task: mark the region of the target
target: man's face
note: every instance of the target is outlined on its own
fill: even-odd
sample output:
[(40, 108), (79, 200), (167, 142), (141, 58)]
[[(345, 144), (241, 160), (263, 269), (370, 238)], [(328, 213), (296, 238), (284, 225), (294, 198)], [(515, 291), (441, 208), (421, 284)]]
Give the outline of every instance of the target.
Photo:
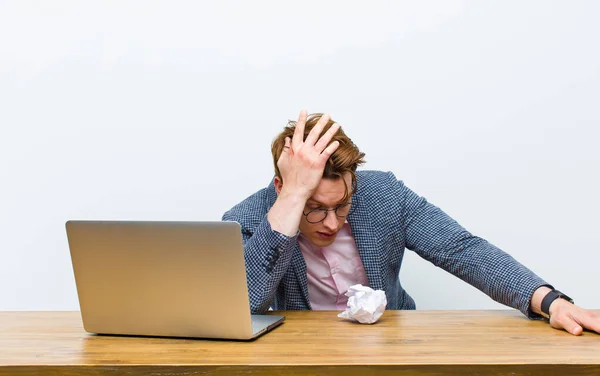
[[(334, 209), (339, 205), (344, 203), (344, 196), (348, 195), (348, 200), (350, 200), (350, 193), (352, 182), (350, 173), (346, 173), (343, 178), (346, 182), (346, 186), (342, 179), (322, 179), (316, 190), (306, 204), (303, 212), (307, 213), (312, 210), (320, 208), (323, 209)], [(337, 233), (344, 225), (346, 218), (339, 218), (333, 210), (328, 212), (326, 218), (322, 221), (318, 223), (308, 223), (307, 216), (303, 215), (300, 221), (299, 228), (302, 234), (314, 245), (320, 247), (324, 247), (332, 244), (336, 237)]]

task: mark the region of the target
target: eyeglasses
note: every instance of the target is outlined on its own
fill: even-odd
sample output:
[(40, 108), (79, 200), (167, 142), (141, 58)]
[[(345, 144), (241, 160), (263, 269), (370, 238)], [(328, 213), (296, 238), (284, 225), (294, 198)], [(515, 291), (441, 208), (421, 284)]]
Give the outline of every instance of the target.
[(339, 218), (344, 218), (348, 216), (351, 212), (352, 206), (350, 201), (349, 203), (341, 204), (331, 209), (319, 208), (311, 210), (307, 213), (303, 213), (309, 223), (313, 224), (321, 222), (326, 219), (327, 215), (329, 211), (334, 211), (336, 216)]

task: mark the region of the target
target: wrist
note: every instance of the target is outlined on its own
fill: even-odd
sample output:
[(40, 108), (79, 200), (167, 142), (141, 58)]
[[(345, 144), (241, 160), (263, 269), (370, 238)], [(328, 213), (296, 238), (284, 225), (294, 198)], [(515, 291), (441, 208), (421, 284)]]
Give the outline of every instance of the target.
[(560, 291), (556, 290), (551, 290), (543, 299), (541, 305), (541, 310), (543, 316), (549, 319), (555, 311), (565, 304), (572, 304), (573, 300), (565, 294)]
[(547, 286), (542, 286), (535, 290), (535, 291), (533, 295), (532, 294), (530, 309), (533, 312), (537, 314), (542, 314), (541, 305), (543, 299), (548, 293), (552, 291), (552, 288), (551, 288)]
[(548, 317), (553, 316), (559, 309), (560, 311), (560, 307), (567, 304), (572, 304), (567, 300), (559, 298), (558, 298), (551, 302), (548, 310), (549, 314)]
[(284, 184), (279, 194), (279, 198), (296, 203), (297, 204), (302, 204), (303, 207), (312, 195), (312, 191), (306, 189), (290, 187), (286, 187)]
[(267, 217), (272, 229), (287, 236), (293, 236), (297, 233), (302, 215), (307, 199), (301, 192), (282, 189), (279, 193), (276, 201), (269, 211)]

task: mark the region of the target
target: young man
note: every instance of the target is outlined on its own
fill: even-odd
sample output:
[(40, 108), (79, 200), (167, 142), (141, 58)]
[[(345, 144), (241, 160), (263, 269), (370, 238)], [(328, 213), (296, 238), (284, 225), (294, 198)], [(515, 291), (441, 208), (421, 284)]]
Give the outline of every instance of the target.
[(442, 211), (409, 189), (391, 173), (375, 171), (356, 171), (365, 156), (328, 115), (315, 114), (308, 117), (306, 111), (301, 111), (297, 122), (291, 122), (273, 142), (272, 151), (276, 175), (271, 184), (246, 199), (224, 214), (223, 219), (241, 223), (251, 309), (255, 313), (265, 312), (271, 307), (277, 310), (345, 309), (347, 300), (344, 294), (351, 285), (358, 283), (385, 291), (389, 309), (415, 309), (415, 302), (400, 285), (399, 274), (405, 247), (412, 250), (422, 257), (474, 286), (499, 302), (517, 309), (532, 319), (548, 317), (551, 325), (578, 336), (586, 328), (600, 333), (600, 318), (594, 313), (575, 306), (568, 298), (503, 251), (467, 231)]

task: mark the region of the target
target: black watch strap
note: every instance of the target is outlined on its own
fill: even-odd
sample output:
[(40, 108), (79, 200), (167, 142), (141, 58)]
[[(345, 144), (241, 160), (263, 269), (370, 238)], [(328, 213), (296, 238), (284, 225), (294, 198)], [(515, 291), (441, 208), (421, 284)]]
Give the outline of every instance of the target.
[(563, 293), (557, 290), (553, 290), (549, 292), (546, 295), (543, 299), (541, 303), (541, 310), (543, 314), (544, 317), (549, 318), (550, 316), (549, 309), (552, 302), (557, 299), (560, 298), (564, 299), (572, 303), (573, 303), (573, 300), (569, 297)]

